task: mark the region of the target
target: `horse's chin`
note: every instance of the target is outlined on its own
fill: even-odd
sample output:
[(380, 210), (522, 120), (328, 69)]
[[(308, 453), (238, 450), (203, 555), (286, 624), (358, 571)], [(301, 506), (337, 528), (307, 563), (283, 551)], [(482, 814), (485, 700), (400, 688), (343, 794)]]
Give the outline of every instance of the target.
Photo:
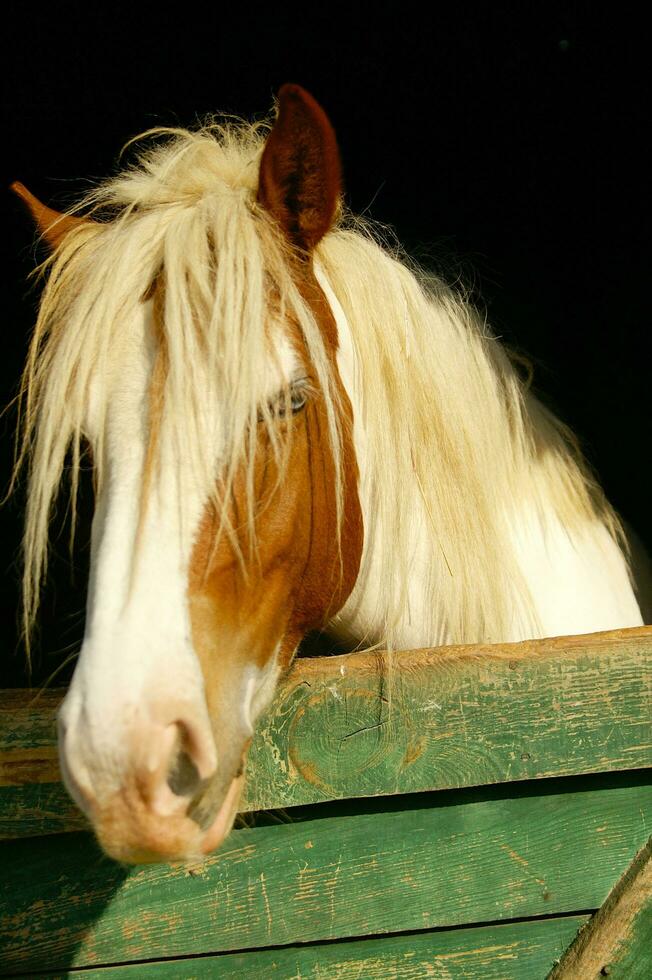
[(119, 793), (101, 813), (93, 815), (93, 824), (99, 842), (106, 855), (124, 864), (176, 863), (194, 863), (203, 860), (223, 842), (233, 826), (245, 778), (242, 774), (232, 780), (214, 819), (206, 830), (202, 830), (194, 820), (185, 813), (172, 814), (168, 816), (153, 818), (124, 793)]

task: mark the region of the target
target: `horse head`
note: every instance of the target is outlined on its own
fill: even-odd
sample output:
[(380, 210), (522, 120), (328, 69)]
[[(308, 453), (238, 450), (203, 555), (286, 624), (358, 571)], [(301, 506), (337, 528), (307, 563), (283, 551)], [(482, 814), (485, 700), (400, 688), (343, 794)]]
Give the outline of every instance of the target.
[[(96, 288), (92, 309), (71, 328), (60, 308), (37, 342), (47, 351), (35, 417), (33, 471), (46, 470), (59, 436), (48, 413), (48, 399), (79, 401), (84, 417), (79, 426), (103, 475), (97, 485), (85, 635), (71, 684), (59, 713), (59, 748), (63, 779), (109, 855), (126, 862), (184, 859), (214, 850), (230, 831), (238, 808), (247, 753), (256, 722), (307, 631), (324, 626), (344, 604), (356, 581), (363, 546), (350, 402), (338, 371), (338, 333), (332, 310), (315, 276), (314, 251), (334, 221), (340, 196), (339, 154), (332, 127), (320, 106), (299, 86), (287, 85), (280, 90), (277, 116), (246, 180), (194, 186), (191, 173), (171, 206), (169, 188), (157, 199), (131, 203), (112, 222), (58, 215), (17, 185), (46, 241), (55, 249), (50, 284), (80, 261)], [(139, 295), (112, 305), (97, 286), (124, 260), (124, 277), (146, 286)], [(108, 341), (87, 336), (89, 317), (104, 318)], [(222, 322), (232, 315), (245, 340)], [(98, 262), (115, 266), (96, 276)], [(141, 270), (139, 242), (148, 253)], [(115, 317), (129, 321), (118, 331)], [(211, 219), (194, 220), (203, 209)]]

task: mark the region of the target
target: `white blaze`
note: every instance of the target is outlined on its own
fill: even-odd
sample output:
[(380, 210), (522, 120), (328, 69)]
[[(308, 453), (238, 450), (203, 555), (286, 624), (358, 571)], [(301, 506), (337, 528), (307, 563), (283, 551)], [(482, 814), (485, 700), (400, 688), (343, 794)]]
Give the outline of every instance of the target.
[[(120, 789), (127, 765), (134, 763), (133, 732), (173, 720), (159, 715), (177, 704), (183, 717), (190, 718), (200, 731), (210, 732), (201, 666), (192, 646), (187, 590), (193, 543), (211, 487), (199, 486), (182, 448), (162, 439), (158, 447), (158, 459), (151, 476), (145, 507), (141, 499), (149, 433), (149, 385), (155, 354), (152, 344), (152, 304), (146, 303), (118, 369), (109, 380), (110, 394), (106, 434), (105, 481), (94, 515), (85, 637), (71, 685), (60, 712), (62, 764), (75, 797), (82, 803), (75, 784), (100, 801)], [(268, 386), (270, 399), (297, 368), (297, 358), (288, 342), (278, 334), (276, 359), (271, 357)], [(247, 672), (242, 691), (233, 691), (234, 701), (240, 701), (246, 727), (252, 728), (252, 713), (265, 680)], [(205, 432), (206, 451), (214, 457), (216, 477), (221, 449), (219, 425), (212, 419)], [(199, 761), (200, 776), (213, 770), (219, 762), (210, 746)], [(91, 396), (91, 439), (93, 425)]]

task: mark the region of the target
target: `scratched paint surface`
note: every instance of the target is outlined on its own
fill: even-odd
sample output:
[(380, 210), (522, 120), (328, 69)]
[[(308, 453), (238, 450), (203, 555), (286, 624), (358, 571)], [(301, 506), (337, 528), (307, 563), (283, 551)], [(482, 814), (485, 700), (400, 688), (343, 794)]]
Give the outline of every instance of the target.
[(378, 801), (375, 811), (349, 816), (315, 818), (294, 824), (235, 831), (219, 853), (194, 870), (157, 866), (128, 871), (102, 857), (89, 836), (81, 834), (0, 844), (0, 919), (3, 923), (5, 969), (52, 969), (262, 947), (569, 912), (598, 907), (639, 848), (652, 821), (652, 788), (636, 773), (616, 777), (592, 777), (580, 791), (564, 791), (565, 781), (558, 781), (552, 794), (515, 786), (502, 796), (496, 789), (419, 796), (403, 802), (408, 809), (391, 811), (390, 801)]
[(261, 723), (251, 754), (251, 775), (244, 803), (250, 807), (288, 805), (319, 800), (440, 789), (589, 772), (652, 766), (652, 633), (642, 638), (622, 636), (608, 645), (597, 635), (591, 647), (572, 643), (579, 638), (497, 647), (421, 651), (396, 655), (390, 681), (381, 660), (366, 655), (305, 664), (274, 706), (273, 714)]
[[(204, 957), (190, 960), (176, 960), (99, 969), (80, 970), (75, 976), (83, 980), (177, 980), (182, 977), (186, 980), (242, 980), (246, 978), (269, 978), (300, 980), (387, 980), (421, 980), (425, 977), (444, 980), (540, 980), (586, 920), (586, 915), (451, 931), (429, 932), (332, 944), (325, 944)], [(63, 980), (64, 973), (50, 980)]]
[[(365, 654), (297, 660), (267, 715), (260, 721), (250, 754), (243, 810), (286, 807), (330, 799), (394, 794), (652, 766), (652, 627), (497, 646), (444, 648), (395, 654), (390, 673), (381, 655)], [(0, 837), (12, 838), (79, 828), (83, 823), (58, 781), (53, 716), (62, 692), (52, 692), (28, 709), (25, 695), (15, 694), (0, 709)]]

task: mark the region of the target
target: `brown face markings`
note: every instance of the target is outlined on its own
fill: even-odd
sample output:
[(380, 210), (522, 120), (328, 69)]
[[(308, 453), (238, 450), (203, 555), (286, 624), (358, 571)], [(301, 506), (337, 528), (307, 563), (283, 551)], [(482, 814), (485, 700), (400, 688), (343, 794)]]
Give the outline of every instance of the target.
[[(215, 546), (219, 520), (212, 504), (206, 508), (191, 558), (188, 589), (193, 642), (204, 672), (209, 711), (214, 718), (223, 705), (230, 674), (234, 681), (249, 662), (262, 668), (280, 643), (279, 666), (286, 669), (300, 640), (308, 630), (321, 627), (343, 606), (357, 578), (362, 548), (363, 528), (357, 490), (357, 468), (352, 440), (351, 406), (338, 376), (337, 386), (343, 412), (342, 431), (343, 504), (341, 546), (338, 542), (335, 485), (335, 465), (328, 435), (326, 413), (317, 390), (302, 412), (294, 416), (287, 467), (279, 484), (277, 465), (262, 425), (259, 436), (254, 482), (258, 515), (256, 558), (247, 562), (245, 575), (228, 535), (223, 533)], [(302, 294), (314, 312), (336, 372), (337, 331), (332, 313), (308, 263), (298, 263), (296, 273)], [(245, 480), (236, 480), (231, 503), (233, 526), (246, 509)], [(292, 337), (301, 355), (305, 353), (300, 336)], [(249, 541), (240, 541), (243, 554), (247, 556)]]
[[(206, 509), (191, 560), (188, 591), (193, 643), (203, 669), (209, 713), (217, 726), (227, 700), (237, 696), (237, 680), (248, 663), (263, 667), (278, 647), (278, 667), (286, 668), (306, 631), (324, 626), (343, 606), (357, 578), (362, 550), (363, 531), (357, 484), (358, 472), (352, 438), (352, 410), (337, 371), (337, 329), (334, 316), (312, 270), (312, 251), (333, 223), (341, 191), (339, 152), (332, 126), (318, 103), (298, 85), (286, 85), (280, 90), (278, 115), (261, 157), (257, 204), (275, 223), (293, 249), (292, 270), (295, 282), (319, 325), (339, 395), (342, 434), (341, 461), (343, 499), (341, 533), (337, 532), (336, 468), (329, 437), (327, 414), (315, 378), (311, 380), (316, 391), (302, 412), (294, 417), (287, 464), (280, 479), (277, 464), (262, 433), (257, 448), (255, 483), (259, 517), (256, 529), (257, 559), (249, 561), (245, 577), (227, 534), (216, 543), (217, 519), (211, 506)], [(231, 505), (233, 524), (246, 505), (244, 478), (235, 485)], [(288, 322), (289, 336), (309, 373), (310, 364), (300, 330)], [(243, 554), (247, 555), (249, 542), (243, 542)]]
[(350, 594), (358, 575), (363, 543), (363, 525), (358, 493), (358, 470), (353, 441), (353, 418), (351, 404), (337, 371), (336, 361), (338, 342), (336, 325), (332, 312), (310, 265), (303, 266), (302, 293), (320, 326), (323, 339), (330, 358), (341, 408), (343, 504), (341, 535), (339, 546), (334, 488), (335, 484), (335, 465), (328, 435), (326, 414), (321, 399), (313, 405), (314, 426), (309, 432), (307, 451), (310, 457), (311, 526), (310, 549), (297, 598), (295, 621), (302, 634), (310, 629), (321, 627), (339, 611)]

